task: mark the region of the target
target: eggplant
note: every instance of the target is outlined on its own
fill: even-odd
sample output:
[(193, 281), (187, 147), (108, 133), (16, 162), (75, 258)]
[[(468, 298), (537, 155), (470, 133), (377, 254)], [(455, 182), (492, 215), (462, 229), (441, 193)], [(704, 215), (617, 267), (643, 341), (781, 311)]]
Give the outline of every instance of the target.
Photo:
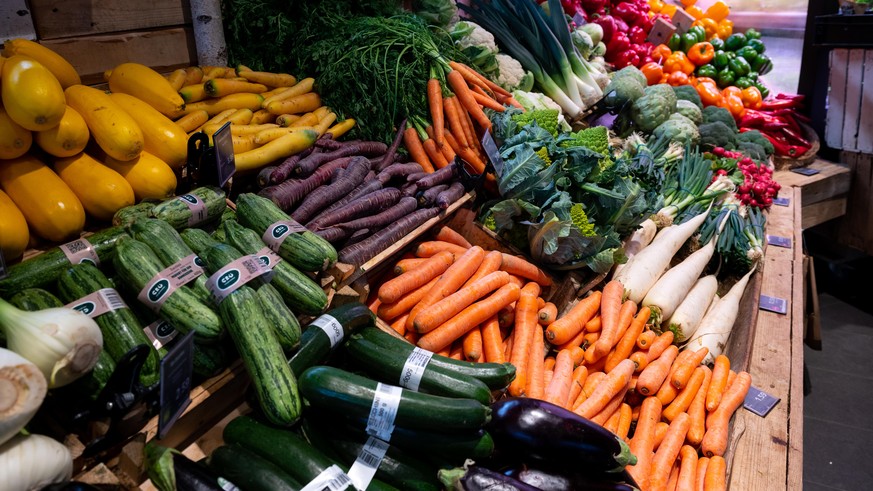
[(601, 426), (559, 406), (540, 400), (528, 398), (508, 398), (492, 404), (492, 419), (485, 427), (495, 440), (495, 446), (502, 454), (518, 456), (575, 469), (580, 467), (586, 471), (609, 472), (619, 472), (627, 466), (636, 464), (637, 460), (625, 442)]
[(52, 484), (42, 488), (40, 491), (100, 491), (99, 488), (86, 483), (74, 481), (59, 483)]
[(627, 472), (617, 473), (577, 472), (573, 471), (567, 474), (542, 468), (536, 468), (526, 467), (509, 472), (508, 475), (530, 485), (549, 491), (573, 491), (577, 490), (606, 491), (639, 491), (638, 486)]
[(471, 466), (467, 468), (443, 469), (438, 472), (439, 479), (447, 489), (462, 489), (466, 491), (544, 491), (544, 488), (535, 487), (511, 477), (480, 466)]

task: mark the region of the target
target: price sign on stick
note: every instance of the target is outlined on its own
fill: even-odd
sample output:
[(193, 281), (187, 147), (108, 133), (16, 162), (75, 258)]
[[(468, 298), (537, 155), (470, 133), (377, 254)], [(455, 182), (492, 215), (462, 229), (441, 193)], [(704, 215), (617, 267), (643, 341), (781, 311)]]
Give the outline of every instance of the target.
[(236, 169), (234, 156), (232, 136), (230, 126), (230, 122), (227, 122), (217, 131), (213, 135), (215, 155), (216, 174), (219, 187), (223, 187), (234, 174)]
[(753, 386), (751, 386), (744, 400), (744, 407), (755, 414), (762, 417), (766, 416), (769, 412), (781, 400), (773, 396)]
[(504, 163), (499, 151), (499, 149), (490, 131), (491, 130), (486, 130), (480, 141), (488, 159), (492, 165), (497, 176), (498, 177), (502, 175), (504, 167)]
[(178, 342), (161, 361), (160, 368), (160, 405), (158, 438), (164, 438), (172, 426), (178, 419), (190, 403), (190, 393), (193, 368), (193, 331), (191, 331)]

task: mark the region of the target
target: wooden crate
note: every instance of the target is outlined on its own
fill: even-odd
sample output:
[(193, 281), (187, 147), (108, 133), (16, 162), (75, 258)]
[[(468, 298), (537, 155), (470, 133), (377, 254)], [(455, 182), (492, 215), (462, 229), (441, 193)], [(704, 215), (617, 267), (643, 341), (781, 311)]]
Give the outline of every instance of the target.
[(830, 53), (829, 90), (825, 129), (825, 141), (829, 147), (854, 152), (873, 153), (873, 92), (863, 89), (864, 84), (873, 82), (873, 50), (853, 49), (833, 49)]

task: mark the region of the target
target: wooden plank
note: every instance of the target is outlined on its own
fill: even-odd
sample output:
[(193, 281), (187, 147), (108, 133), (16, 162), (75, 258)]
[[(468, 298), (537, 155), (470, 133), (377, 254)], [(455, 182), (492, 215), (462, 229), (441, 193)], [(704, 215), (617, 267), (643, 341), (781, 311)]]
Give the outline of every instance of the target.
[(826, 117), (825, 140), (828, 146), (832, 148), (842, 148), (842, 140), (846, 90), (847, 67), (849, 55), (848, 50), (842, 49), (833, 49), (831, 53), (829, 77), (830, 92), (828, 98), (829, 105)]
[[(858, 139), (856, 147), (858, 151), (869, 154), (873, 153), (873, 93), (869, 90), (864, 90), (862, 96)], [(864, 69), (864, 74), (863, 78), (866, 84), (873, 84), (873, 50), (865, 50)]]
[(810, 228), (828, 221), (842, 216), (846, 214), (847, 206), (847, 198), (844, 196), (831, 199), (803, 207), (801, 227), (804, 229)]
[[(793, 297), (790, 306), (792, 318), (791, 329), (791, 374), (789, 391), (788, 448), (787, 490), (802, 489), (803, 455), (803, 407), (804, 403), (803, 378), (804, 337), (805, 337), (804, 321), (806, 309), (804, 304), (806, 297), (805, 291), (806, 277), (802, 272), (802, 266), (804, 259), (802, 244), (802, 229), (795, 226), (794, 241), (797, 245), (794, 249)], [(796, 189), (795, 194), (796, 204), (794, 222), (801, 220), (802, 213), (805, 208), (802, 193)]]
[(55, 51), (65, 58), (76, 68), (85, 84), (100, 83), (103, 79), (103, 72), (123, 62), (134, 61), (149, 66), (160, 72), (165, 72), (196, 64), (196, 49), (192, 30), (188, 28), (171, 28), (163, 30), (92, 36), (76, 38), (48, 40), (41, 43)]
[(30, 0), (33, 13), (35, 27), (40, 39), (50, 39), (124, 31), (129, 31), (171, 26), (177, 26), (191, 23), (190, 6), (188, 0), (152, 0), (148, 2), (131, 2), (124, 0)]
[(843, 129), (841, 149), (847, 149), (856, 150), (857, 146), (858, 131), (858, 127), (860, 119), (860, 110), (864, 69), (864, 50), (853, 49), (849, 51), (849, 56), (847, 72)]
[(873, 254), (873, 156), (851, 152), (841, 152), (840, 160), (848, 164), (852, 173), (852, 182), (848, 200), (846, 216), (840, 220), (837, 236), (838, 240), (845, 245)]
[(801, 187), (804, 205), (809, 205), (848, 193), (850, 189), (852, 178), (850, 167), (845, 164), (832, 162), (822, 159), (816, 159), (808, 168), (818, 170), (818, 174), (808, 176), (788, 171), (776, 171), (773, 177), (782, 187)]
[(0, 4), (0, 42), (10, 39), (19, 38), (23, 38), (31, 40), (36, 40), (36, 35), (31, 12), (28, 8), (26, 0), (3, 0)]

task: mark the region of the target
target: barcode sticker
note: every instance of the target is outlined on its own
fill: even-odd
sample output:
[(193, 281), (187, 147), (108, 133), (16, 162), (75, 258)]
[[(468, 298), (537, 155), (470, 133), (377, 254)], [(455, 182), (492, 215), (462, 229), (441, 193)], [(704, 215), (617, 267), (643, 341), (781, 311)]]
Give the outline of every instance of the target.
[(278, 251), (287, 236), (292, 233), (301, 233), (308, 230), (299, 223), (291, 219), (276, 222), (268, 226), (262, 237), (263, 242), (273, 251)]
[(59, 248), (62, 251), (72, 265), (80, 264), (84, 262), (89, 262), (96, 266), (100, 265), (99, 257), (97, 255), (91, 243), (86, 238), (82, 238), (60, 245)]
[(111, 288), (105, 288), (96, 291), (86, 296), (68, 304), (64, 307), (80, 311), (91, 318), (95, 318), (103, 314), (128, 307), (121, 298), (117, 291)]
[(303, 491), (339, 491), (347, 489), (352, 483), (351, 478), (346, 474), (335, 464), (327, 468), (300, 490)]
[(342, 341), (344, 337), (344, 332), (341, 323), (336, 319), (328, 314), (324, 314), (313, 321), (310, 324), (323, 330), (330, 340), (330, 347), (332, 349)]
[(271, 269), (263, 264), (257, 256), (251, 255), (239, 258), (233, 261), (210, 276), (206, 283), (206, 287), (210, 291), (213, 302), (217, 305), (233, 292), (253, 279), (271, 271)]
[(416, 347), (415, 347), (408, 357), (405, 363), (400, 376), (399, 385), (404, 388), (417, 392), (426, 367), (433, 356), (432, 352)]
[(159, 312), (163, 304), (175, 290), (202, 275), (204, 271), (200, 258), (195, 254), (191, 254), (163, 270), (150, 280), (140, 292), (137, 299), (155, 312)]
[(146, 335), (149, 339), (156, 350), (163, 348), (165, 346), (177, 336), (178, 332), (169, 322), (161, 319), (150, 324), (143, 329)]
[(394, 428), (394, 423), (399, 406), (402, 392), (401, 387), (378, 383), (373, 401), (367, 422), (366, 433), (389, 442)]
[(355, 487), (362, 490), (367, 489), (384, 457), (389, 447), (388, 443), (373, 437), (369, 437), (353, 464), (349, 470), (348, 475)]

